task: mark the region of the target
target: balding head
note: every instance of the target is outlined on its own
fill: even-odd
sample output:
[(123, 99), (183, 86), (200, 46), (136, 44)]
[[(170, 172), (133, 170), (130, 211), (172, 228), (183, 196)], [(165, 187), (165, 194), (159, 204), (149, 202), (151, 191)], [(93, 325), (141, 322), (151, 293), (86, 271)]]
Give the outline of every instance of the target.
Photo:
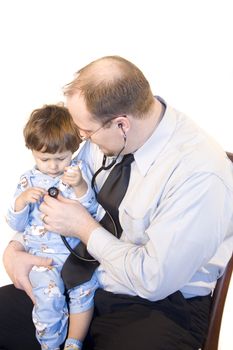
[(111, 118), (117, 115), (131, 115), (137, 118), (142, 118), (149, 110), (154, 100), (149, 84), (143, 74), (134, 64), (123, 58), (118, 56), (106, 56), (92, 62), (78, 71), (73, 81), (65, 87), (64, 92), (67, 96), (72, 95), (78, 92), (82, 94), (85, 100), (87, 108), (93, 116), (95, 118)]
[(78, 75), (81, 75), (82, 79), (95, 79), (97, 85), (104, 83), (113, 82), (117, 79), (121, 78), (124, 72), (124, 65), (129, 62), (118, 56), (107, 56), (102, 58), (101, 58), (92, 62), (77, 72)]

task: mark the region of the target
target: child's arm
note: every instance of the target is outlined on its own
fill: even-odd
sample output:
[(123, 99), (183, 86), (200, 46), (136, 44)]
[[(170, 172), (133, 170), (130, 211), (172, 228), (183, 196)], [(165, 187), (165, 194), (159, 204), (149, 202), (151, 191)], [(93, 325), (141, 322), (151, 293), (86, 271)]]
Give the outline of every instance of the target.
[[(43, 192), (44, 195), (44, 190), (40, 189), (36, 189), (30, 187), (29, 180), (26, 175), (23, 175), (20, 180), (16, 189), (13, 202), (11, 206), (8, 210), (6, 217), (7, 222), (12, 229), (18, 231), (23, 232), (28, 222), (30, 211), (30, 203), (35, 203), (41, 196)], [(40, 194), (38, 197), (38, 192)]]
[(31, 187), (20, 193), (16, 199), (15, 198), (14, 211), (17, 212), (22, 211), (27, 205), (31, 203), (35, 203), (41, 200), (41, 199), (45, 193), (45, 190), (41, 189), (43, 188)]
[(65, 184), (72, 187), (74, 190), (76, 198), (70, 197), (68, 198), (79, 200), (80, 203), (88, 210), (91, 215), (95, 216), (97, 211), (98, 205), (94, 191), (91, 186), (91, 181), (92, 175), (88, 166), (84, 161), (77, 161), (73, 166), (67, 167), (65, 172), (61, 180)]

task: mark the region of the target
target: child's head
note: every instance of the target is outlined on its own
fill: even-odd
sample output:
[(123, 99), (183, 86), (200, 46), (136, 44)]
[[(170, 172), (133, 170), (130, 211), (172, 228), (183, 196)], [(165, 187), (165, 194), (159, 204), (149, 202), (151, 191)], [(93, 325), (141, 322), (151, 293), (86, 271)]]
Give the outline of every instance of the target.
[(29, 119), (24, 128), (24, 135), (26, 147), (33, 151), (32, 152), (38, 169), (42, 172), (54, 177), (62, 174), (65, 167), (69, 165), (72, 158), (72, 154), (77, 150), (81, 141), (78, 135), (78, 130), (72, 119), (72, 118), (67, 108), (59, 105), (46, 105), (41, 108), (34, 110), (31, 114)]

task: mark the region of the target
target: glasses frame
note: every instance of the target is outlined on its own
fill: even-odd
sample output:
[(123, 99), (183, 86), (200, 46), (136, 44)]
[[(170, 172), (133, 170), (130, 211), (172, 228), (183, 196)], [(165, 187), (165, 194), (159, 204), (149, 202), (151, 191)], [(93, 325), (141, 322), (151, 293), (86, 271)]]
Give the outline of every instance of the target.
[[(81, 140), (84, 141), (90, 140), (93, 136), (94, 135), (100, 131), (102, 129), (109, 123), (110, 123), (115, 119), (119, 117), (120, 116), (116, 116), (112, 118), (108, 120), (107, 120), (98, 128), (92, 132), (89, 132), (78, 128), (78, 134)], [(86, 134), (88, 135), (86, 136), (81, 136), (80, 131), (81, 130)]]

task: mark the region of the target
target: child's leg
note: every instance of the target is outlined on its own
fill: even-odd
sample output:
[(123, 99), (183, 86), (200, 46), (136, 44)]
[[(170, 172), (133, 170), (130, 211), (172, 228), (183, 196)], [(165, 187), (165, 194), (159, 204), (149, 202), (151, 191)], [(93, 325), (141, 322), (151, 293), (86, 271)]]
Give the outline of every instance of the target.
[(68, 338), (65, 344), (65, 350), (72, 349), (72, 346), (68, 347), (68, 344), (72, 344), (73, 340), (79, 341), (77, 349), (81, 349), (83, 340), (84, 340), (87, 333), (92, 318), (94, 305), (94, 294), (99, 285), (97, 280), (95, 274), (94, 274), (91, 280), (82, 285), (69, 290), (70, 304), (69, 303), (70, 309), (70, 320), (69, 327)]
[(68, 339), (69, 338), (75, 338), (79, 339), (83, 341), (88, 331), (90, 323), (92, 319), (93, 313), (93, 308), (94, 310), (93, 306), (92, 308), (82, 313), (76, 314), (70, 314), (69, 323)]
[(92, 308), (88, 310), (81, 313), (70, 314), (70, 317), (68, 337), (65, 344), (65, 350), (72, 349), (80, 349), (82, 348), (82, 344), (88, 331), (90, 323), (92, 318), (93, 312), (93, 306)]
[(64, 285), (60, 275), (60, 268), (54, 266), (47, 268), (43, 268), (34, 266), (29, 275), (31, 281), (36, 302), (33, 311), (33, 320), (36, 330), (37, 339), (44, 348), (51, 350), (59, 349), (60, 344), (64, 342), (67, 333), (68, 313), (64, 292)]

